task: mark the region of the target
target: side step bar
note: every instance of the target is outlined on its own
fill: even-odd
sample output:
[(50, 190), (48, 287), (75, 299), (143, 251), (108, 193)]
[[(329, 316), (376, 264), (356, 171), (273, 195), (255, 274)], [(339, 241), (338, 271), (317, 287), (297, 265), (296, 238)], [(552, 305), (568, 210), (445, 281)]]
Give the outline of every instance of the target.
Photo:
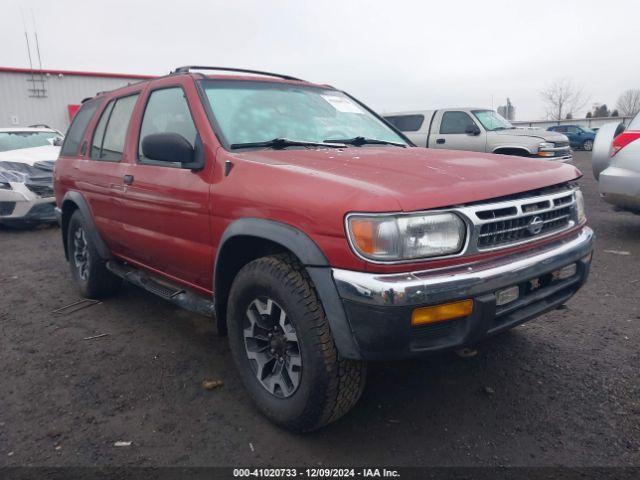
[(194, 293), (184, 289), (163, 279), (161, 280), (148, 273), (128, 265), (111, 260), (107, 262), (106, 266), (111, 272), (129, 282), (179, 306), (187, 310), (210, 317), (214, 317), (215, 313), (214, 302)]

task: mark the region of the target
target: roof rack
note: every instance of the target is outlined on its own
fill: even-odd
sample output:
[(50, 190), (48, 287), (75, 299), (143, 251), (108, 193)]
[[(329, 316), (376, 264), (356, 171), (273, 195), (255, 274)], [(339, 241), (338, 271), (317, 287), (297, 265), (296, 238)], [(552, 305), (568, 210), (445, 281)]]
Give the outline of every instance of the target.
[(50, 129), (52, 128), (48, 125), (44, 124), (32, 124), (34, 125), (29, 125), (28, 128), (46, 128)]
[(207, 66), (196, 66), (193, 65), (189, 66), (184, 66), (176, 68), (171, 74), (178, 74), (189, 73), (193, 70), (208, 70), (223, 71), (245, 73), (268, 76), (281, 78), (286, 80), (303, 81), (301, 79), (287, 75), (255, 70), (236, 68), (223, 67)]

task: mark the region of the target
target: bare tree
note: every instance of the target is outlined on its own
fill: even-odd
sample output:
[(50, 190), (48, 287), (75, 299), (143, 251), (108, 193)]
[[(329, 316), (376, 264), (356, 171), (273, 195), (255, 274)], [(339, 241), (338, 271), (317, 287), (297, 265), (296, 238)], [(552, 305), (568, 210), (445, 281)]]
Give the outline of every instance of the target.
[(556, 80), (540, 93), (546, 105), (548, 118), (557, 121), (564, 119), (570, 113), (573, 117), (576, 112), (585, 106), (587, 99), (584, 94), (582, 87), (576, 86), (568, 77)]
[(616, 105), (617, 109), (622, 116), (635, 116), (640, 110), (640, 89), (629, 89), (622, 94), (619, 98)]

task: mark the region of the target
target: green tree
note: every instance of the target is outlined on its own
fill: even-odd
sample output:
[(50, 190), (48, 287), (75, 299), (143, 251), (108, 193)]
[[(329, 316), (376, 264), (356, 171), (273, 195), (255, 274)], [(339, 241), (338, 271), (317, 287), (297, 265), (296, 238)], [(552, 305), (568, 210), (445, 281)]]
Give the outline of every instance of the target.
[(595, 118), (609, 117), (610, 113), (606, 105), (607, 104), (602, 104), (594, 109), (593, 116)]
[(592, 118), (592, 114), (590, 110), (588, 113), (587, 111), (586, 118)]

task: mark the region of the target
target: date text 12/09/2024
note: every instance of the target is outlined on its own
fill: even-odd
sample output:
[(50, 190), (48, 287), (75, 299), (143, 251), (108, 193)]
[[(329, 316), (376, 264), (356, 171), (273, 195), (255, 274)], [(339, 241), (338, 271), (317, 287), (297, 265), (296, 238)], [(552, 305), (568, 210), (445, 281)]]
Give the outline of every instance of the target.
[(308, 468), (304, 469), (288, 468), (257, 468), (253, 469), (249, 468), (243, 469), (233, 469), (233, 476), (236, 478), (250, 477), (265, 478), (294, 478), (298, 477), (303, 478), (400, 478), (399, 472), (393, 469), (379, 468), (362, 468), (358, 469), (350, 468)]

